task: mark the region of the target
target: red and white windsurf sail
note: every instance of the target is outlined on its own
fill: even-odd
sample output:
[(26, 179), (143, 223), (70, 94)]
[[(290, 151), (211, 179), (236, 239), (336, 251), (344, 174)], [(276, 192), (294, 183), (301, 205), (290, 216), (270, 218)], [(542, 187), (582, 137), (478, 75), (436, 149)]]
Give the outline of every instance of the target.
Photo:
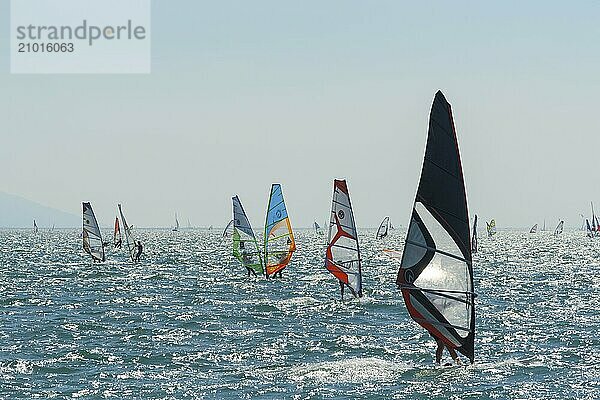
[(473, 362), (474, 356), (475, 312), (473, 284), (472, 253), (468, 212), (464, 182), (456, 133), (450, 105), (438, 90), (432, 106), (424, 161), (401, 262), (397, 277), (397, 284), (401, 290), (410, 316), (432, 335), (466, 356)]
[(352, 294), (356, 297), (362, 297), (362, 281), (361, 258), (356, 227), (348, 190), (347, 185), (345, 180), (335, 180), (333, 194), (328, 237), (328, 245), (326, 250), (325, 267), (343, 284), (351, 290)]

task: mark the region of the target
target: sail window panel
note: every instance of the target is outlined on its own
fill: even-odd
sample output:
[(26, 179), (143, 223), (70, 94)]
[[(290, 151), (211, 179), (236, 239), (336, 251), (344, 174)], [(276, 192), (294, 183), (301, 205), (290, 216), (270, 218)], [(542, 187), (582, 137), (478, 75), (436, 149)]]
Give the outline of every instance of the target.
[[(468, 329), (470, 327), (471, 307), (471, 294), (473, 290), (470, 283), (471, 281), (467, 264), (464, 262), (442, 254), (436, 253), (432, 260), (423, 270), (414, 283), (418, 288), (422, 289), (423, 293), (446, 319), (450, 324)], [(468, 332), (461, 331), (461, 336), (466, 337)]]
[(416, 202), (415, 208), (434, 241), (436, 250), (446, 252), (462, 259), (465, 258), (456, 243), (444, 228), (431, 214), (421, 202)]
[(425, 238), (417, 222), (413, 216), (409, 229), (403, 255), (401, 267), (403, 269), (410, 269), (420, 262), (426, 255), (427, 251), (426, 247), (427, 245)]
[(456, 346), (461, 346), (461, 342), (456, 338), (453, 332), (457, 333), (459, 337), (464, 338), (468, 335), (468, 332), (461, 329), (454, 329), (454, 328), (445, 326), (444, 323), (440, 323), (435, 316), (431, 313), (429, 307), (431, 306), (428, 304), (422, 304), (414, 295), (409, 295), (410, 303), (423, 319), (424, 321), (433, 325), (437, 331), (439, 331), (445, 338), (451, 342)]

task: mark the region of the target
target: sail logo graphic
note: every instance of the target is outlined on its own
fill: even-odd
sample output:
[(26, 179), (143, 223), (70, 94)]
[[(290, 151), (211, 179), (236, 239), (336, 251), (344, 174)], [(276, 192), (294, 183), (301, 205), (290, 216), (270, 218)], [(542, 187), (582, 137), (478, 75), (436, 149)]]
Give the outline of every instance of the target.
[(151, 7), (150, 0), (20, 0), (11, 0), (11, 44), (10, 49), (11, 73), (59, 73), (64, 74), (79, 73), (151, 73)]

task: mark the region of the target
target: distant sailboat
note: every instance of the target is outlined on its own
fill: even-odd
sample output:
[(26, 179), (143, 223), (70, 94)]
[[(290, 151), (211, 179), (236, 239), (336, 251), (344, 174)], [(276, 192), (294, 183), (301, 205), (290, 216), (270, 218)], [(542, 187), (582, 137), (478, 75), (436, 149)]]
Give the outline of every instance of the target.
[(361, 258), (357, 233), (348, 188), (345, 180), (335, 180), (333, 193), (329, 232), (325, 260), (325, 268), (339, 280), (341, 291), (342, 300), (343, 299), (344, 287), (348, 287), (355, 298), (362, 297), (362, 281)]
[(495, 219), (493, 219), (488, 223), (486, 223), (487, 227), (488, 238), (489, 237), (491, 237), (495, 235), (496, 233), (496, 226)]
[(314, 228), (315, 232), (318, 236), (322, 236), (323, 235), (323, 231), (320, 226), (315, 220), (314, 223)]
[(267, 278), (283, 270), (289, 263), (293, 254), (296, 249), (295, 242), (282, 191), (280, 184), (273, 184), (271, 189), (267, 211), (264, 235), (264, 251), (265, 275)]
[(89, 254), (94, 262), (105, 261), (105, 255), (103, 243), (100, 230), (94, 213), (89, 202), (82, 202), (83, 213), (82, 211), (83, 219), (83, 231), (82, 229), (83, 247), (84, 251)]
[(122, 235), (121, 233), (119, 219), (117, 215), (115, 218), (114, 230), (113, 235), (113, 247), (116, 248), (121, 248), (122, 246)]
[(177, 215), (177, 213), (175, 213), (175, 225), (172, 229), (172, 231), (176, 232), (179, 231), (180, 226), (179, 223)]
[(385, 216), (380, 224), (378, 229), (376, 233), (376, 238), (377, 240), (384, 239), (388, 234), (389, 230), (390, 220), (389, 216)]
[(537, 233), (538, 226), (537, 222), (536, 224), (534, 224), (531, 228), (529, 233), (533, 234)]
[(213, 229), (213, 225), (211, 225), (208, 227), (208, 231), (211, 231)]
[(123, 214), (121, 204), (118, 204), (118, 208), (121, 220), (125, 234), (130, 260), (135, 263), (138, 256), (138, 250), (137, 245), (138, 241), (133, 231), (133, 224), (130, 228), (127, 223), (125, 218)]
[(562, 220), (560, 220), (554, 232), (554, 235), (559, 235), (563, 233), (563, 229), (564, 221)]
[(594, 209), (593, 202), (591, 202), (591, 209), (592, 215), (591, 213), (590, 228), (590, 232), (587, 236), (594, 237), (599, 236), (600, 234), (600, 223), (597, 216), (595, 214)]
[(471, 249), (473, 254), (477, 253), (478, 251), (478, 245), (477, 228), (477, 224), (478, 218), (476, 214), (474, 217), (473, 230), (471, 244)]
[(427, 142), (420, 180), (412, 211), (401, 262), (396, 281), (401, 290), (409, 315), (434, 337), (446, 346), (463, 354), (473, 363), (474, 359), (475, 312), (470, 228), (465, 187), (457, 139), (450, 105), (441, 92), (437, 92), (431, 110)]
[(33, 221), (33, 228), (34, 234), (37, 234), (38, 232), (38, 228), (35, 218)]
[(247, 270), (249, 275), (253, 272), (255, 276), (263, 273), (263, 264), (259, 246), (257, 240), (250, 223), (237, 195), (232, 198), (233, 208), (233, 230), (232, 234), (233, 242), (233, 254)]

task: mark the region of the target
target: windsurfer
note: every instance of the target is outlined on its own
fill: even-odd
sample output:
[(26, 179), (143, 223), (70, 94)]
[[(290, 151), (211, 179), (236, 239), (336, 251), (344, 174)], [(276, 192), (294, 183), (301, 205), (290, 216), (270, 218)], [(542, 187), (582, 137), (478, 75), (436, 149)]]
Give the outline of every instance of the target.
[(137, 250), (135, 257), (135, 262), (137, 262), (139, 261), (143, 251), (143, 247), (141, 243), (141, 241), (138, 241), (136, 246)]

